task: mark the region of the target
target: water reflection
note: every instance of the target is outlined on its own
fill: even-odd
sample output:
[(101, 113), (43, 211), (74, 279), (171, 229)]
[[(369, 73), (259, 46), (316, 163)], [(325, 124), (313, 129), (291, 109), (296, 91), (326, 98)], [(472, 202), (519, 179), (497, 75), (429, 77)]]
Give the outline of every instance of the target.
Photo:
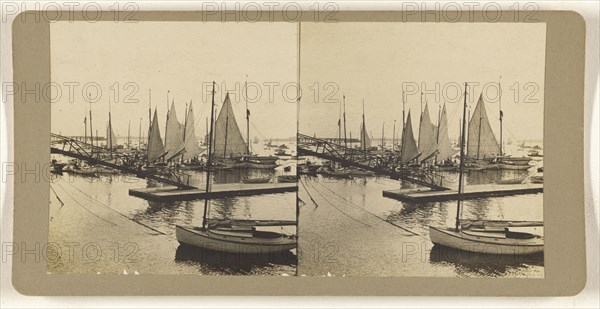
[(181, 245), (176, 249), (175, 262), (196, 267), (204, 273), (218, 273), (232, 275), (243, 275), (260, 274), (276, 266), (276, 265), (294, 267), (297, 263), (297, 256), (290, 251), (273, 253), (258, 254), (244, 253), (238, 254), (219, 252), (185, 245)]
[(544, 266), (543, 259), (543, 254), (527, 255), (504, 255), (484, 254), (464, 251), (437, 245), (431, 249), (429, 259), (430, 263), (434, 265), (446, 266), (451, 265), (458, 274), (468, 276), (504, 276), (526, 270), (534, 266)]

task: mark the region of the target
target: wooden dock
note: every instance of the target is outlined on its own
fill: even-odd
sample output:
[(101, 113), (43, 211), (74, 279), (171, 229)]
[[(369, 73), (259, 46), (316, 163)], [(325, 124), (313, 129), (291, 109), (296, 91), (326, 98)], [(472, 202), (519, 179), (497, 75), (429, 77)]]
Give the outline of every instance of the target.
[(256, 184), (234, 183), (228, 184), (214, 184), (209, 195), (202, 189), (178, 189), (174, 186), (159, 187), (153, 188), (129, 189), (129, 195), (155, 201), (175, 201), (192, 200), (208, 198), (214, 198), (234, 196), (242, 196), (279, 193), (290, 192), (294, 192), (298, 190), (297, 183), (268, 183)]
[[(543, 193), (543, 184), (538, 184), (527, 183), (523, 184), (493, 184), (471, 185), (466, 185), (462, 196), (462, 200), (491, 197), (518, 195), (539, 193)], [(427, 188), (421, 188), (417, 189), (407, 189), (389, 190), (383, 191), (383, 196), (407, 202), (415, 203), (424, 202), (434, 202), (456, 200), (459, 196), (457, 190), (447, 190), (441, 191), (431, 190)]]

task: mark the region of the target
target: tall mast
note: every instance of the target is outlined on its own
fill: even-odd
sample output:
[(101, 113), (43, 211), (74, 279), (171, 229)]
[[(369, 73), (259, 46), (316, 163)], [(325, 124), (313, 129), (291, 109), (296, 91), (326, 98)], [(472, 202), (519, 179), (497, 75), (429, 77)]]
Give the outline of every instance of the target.
[(500, 155), (502, 158), (503, 154), (503, 113), (501, 105), (501, 97), (502, 93), (501, 86), (501, 75), (498, 83), (499, 99), (499, 111), (500, 131)]
[[(478, 135), (477, 154), (477, 159), (481, 158), (480, 157), (481, 135), (482, 118), (482, 109), (480, 106), (479, 110), (480, 112), (479, 116)], [(481, 105), (482, 104), (485, 104), (482, 99)]]
[(88, 92), (88, 100), (90, 104), (89, 114), (90, 124), (90, 134), (92, 147), (92, 151), (91, 151), (93, 154), (94, 146), (93, 130), (92, 123), (92, 109), (91, 100), (91, 96)]
[[(441, 120), (441, 106), (442, 105), (438, 104), (438, 120), (436, 142), (438, 145), (439, 148), (439, 140), (440, 132), (441, 126), (440, 128)], [(435, 157), (435, 162), (439, 161), (437, 159), (439, 151), (437, 151)]]
[[(223, 157), (226, 158), (227, 143), (228, 137), (228, 128), (229, 120), (228, 122), (229, 116), (229, 112), (228, 114), (229, 109), (227, 107), (226, 112), (226, 116), (225, 133), (224, 144)], [(211, 121), (211, 125), (212, 127), (212, 123)], [(225, 107), (224, 105), (222, 108)], [(211, 130), (212, 132), (212, 129)]]
[(87, 143), (87, 115), (85, 115), (84, 118), (84, 143)]
[(343, 108), (344, 132), (344, 144), (347, 149), (347, 144), (346, 127), (346, 108), (345, 99), (345, 95), (343, 95)]
[(141, 149), (141, 137), (142, 133), (141, 129), (142, 125), (142, 118), (140, 117), (139, 127), (138, 138), (138, 149)]
[[(208, 193), (210, 192), (210, 188), (212, 164), (212, 160), (211, 156), (212, 152), (213, 136), (213, 126), (214, 120), (215, 100), (214, 101), (215, 94), (215, 82), (213, 81), (212, 99), (211, 106), (211, 120), (210, 131), (208, 134), (209, 139), (208, 143), (207, 168), (206, 191)], [(208, 198), (206, 198), (203, 213), (202, 229), (207, 229)]]
[(109, 119), (108, 123), (109, 129), (108, 135), (109, 137), (109, 145), (110, 157), (112, 160), (113, 154), (113, 148), (112, 131), (111, 114), (111, 110), (110, 95), (108, 99), (109, 103)]
[(342, 111), (342, 103), (340, 100), (339, 105), (339, 109), (338, 126), (338, 144), (341, 145), (341, 129)]
[(128, 127), (127, 145), (128, 150), (130, 147), (130, 132), (131, 120), (129, 120)]
[[(464, 150), (465, 138), (464, 134), (461, 134), (460, 149), (460, 154), (459, 177), (458, 191), (457, 208), (455, 225), (455, 229), (457, 232), (460, 228), (460, 219), (461, 207), (462, 193), (464, 189), (463, 186), (464, 155), (465, 157)], [(463, 111), (462, 132), (466, 132), (466, 114), (467, 104), (466, 100), (467, 96), (467, 83), (465, 83), (464, 102)]]
[(384, 130), (385, 122), (383, 122), (382, 125), (382, 132), (381, 145), (383, 151), (384, 149)]
[[(170, 90), (167, 91), (166, 107), (167, 109), (165, 129), (165, 136), (164, 141), (165, 147), (167, 144), (167, 133), (168, 125), (169, 113), (170, 111), (168, 102), (169, 100), (169, 96)], [(164, 156), (163, 159), (164, 161)]]
[(367, 151), (366, 138), (367, 134), (366, 129), (365, 116), (365, 112), (364, 97), (363, 99), (362, 105), (363, 109), (362, 118), (363, 121), (362, 126), (361, 137), (362, 150), (365, 152)]
[(246, 74), (245, 89), (245, 97), (246, 111), (247, 137), (247, 154), (250, 155), (250, 149), (251, 145), (250, 140), (250, 134), (249, 129), (250, 125), (249, 121), (250, 113), (248, 106), (247, 93), (247, 76)]
[[(400, 153), (400, 157), (401, 159), (403, 155), (403, 152), (405, 140), (404, 141), (405, 122), (405, 105), (404, 90), (402, 90), (402, 123), (401, 138)], [(402, 158), (400, 161), (401, 162), (402, 164)]]
[(392, 146), (392, 150), (393, 152), (395, 148), (396, 136), (396, 121), (395, 119), (393, 125), (393, 129)]

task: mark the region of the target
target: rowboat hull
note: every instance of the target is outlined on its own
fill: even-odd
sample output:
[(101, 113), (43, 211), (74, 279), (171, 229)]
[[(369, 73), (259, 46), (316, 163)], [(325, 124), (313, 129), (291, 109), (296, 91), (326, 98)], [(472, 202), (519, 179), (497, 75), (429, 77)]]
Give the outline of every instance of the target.
[[(297, 242), (295, 237), (287, 237), (277, 233), (266, 234), (268, 237), (262, 237), (248, 233), (220, 233), (217, 231), (188, 227), (176, 226), (176, 237), (179, 243), (204, 249), (214, 251), (237, 254), (262, 254), (288, 251), (297, 247)], [(281, 235), (281, 237), (272, 237), (277, 235)]]
[(488, 254), (507, 255), (526, 255), (535, 254), (543, 252), (543, 238), (539, 237), (531, 239), (522, 239), (501, 237), (499, 233), (489, 233), (489, 236), (484, 233), (476, 234), (463, 231), (456, 231), (451, 228), (443, 228), (430, 226), (429, 229), (430, 240), (436, 245), (448, 247), (459, 250)]

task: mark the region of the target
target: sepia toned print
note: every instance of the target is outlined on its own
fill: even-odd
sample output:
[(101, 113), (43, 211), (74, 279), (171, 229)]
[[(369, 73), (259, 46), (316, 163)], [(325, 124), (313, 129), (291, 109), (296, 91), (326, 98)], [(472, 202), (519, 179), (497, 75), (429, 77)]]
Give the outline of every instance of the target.
[(48, 274), (178, 274), (229, 275), (295, 275), (297, 262), (296, 209), (296, 116), (297, 28), (294, 23), (253, 23), (145, 22), (130, 24), (118, 23), (59, 22), (51, 25), (51, 78), (61, 92), (53, 97), (51, 116), (52, 180), (50, 198), (49, 240), (56, 251), (72, 248), (73, 256), (58, 255), (48, 261)]
[(303, 94), (299, 109), (298, 149), (300, 178), (299, 191), (299, 246), (302, 250), (297, 273), (308, 276), (501, 277), (544, 278), (543, 187), (543, 124), (546, 27), (544, 23), (520, 24), (463, 23), (451, 24), (411, 24), (376, 22), (344, 22), (335, 24), (303, 24), (301, 34), (301, 83)]

